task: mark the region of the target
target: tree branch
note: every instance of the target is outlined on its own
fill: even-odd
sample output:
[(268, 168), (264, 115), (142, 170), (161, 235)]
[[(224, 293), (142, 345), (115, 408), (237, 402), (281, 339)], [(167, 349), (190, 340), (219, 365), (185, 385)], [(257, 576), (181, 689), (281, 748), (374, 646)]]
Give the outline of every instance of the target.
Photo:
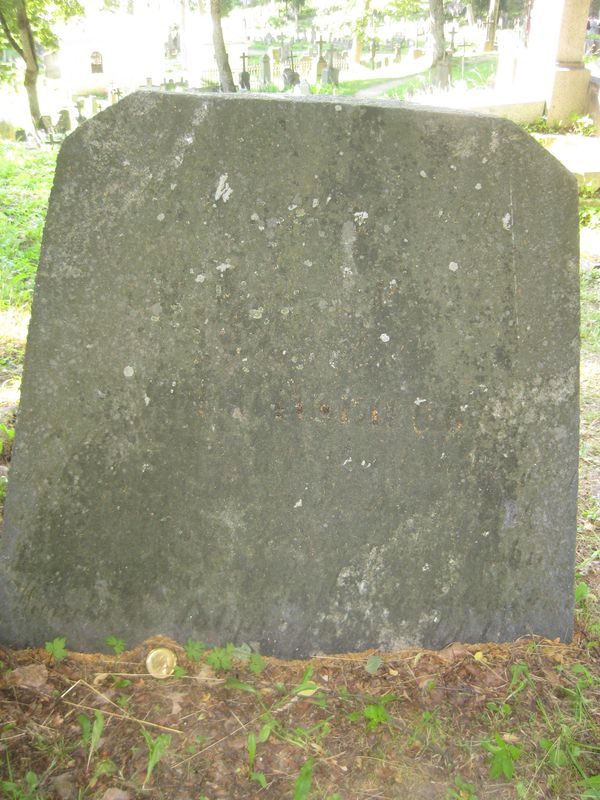
[(37, 74), (38, 68), (38, 63), (35, 48), (35, 44), (27, 11), (26, 4), (26, 0), (16, 0), (17, 16), (17, 25), (19, 30), (23, 51), (23, 57), (26, 63), (28, 69), (33, 69)]
[(8, 25), (8, 23), (2, 11), (0, 9), (0, 24), (8, 41), (11, 46), (18, 54), (21, 58), (25, 59), (25, 55), (23, 50), (18, 44), (16, 40), (13, 36)]

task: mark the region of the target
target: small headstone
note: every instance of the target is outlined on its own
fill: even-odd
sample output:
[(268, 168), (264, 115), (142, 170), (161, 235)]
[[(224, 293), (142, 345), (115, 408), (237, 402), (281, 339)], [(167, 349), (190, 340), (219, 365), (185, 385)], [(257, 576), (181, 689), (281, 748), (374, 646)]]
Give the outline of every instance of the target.
[(294, 95), (301, 96), (306, 96), (311, 94), (311, 88), (309, 82), (305, 79), (301, 79), (298, 84), (294, 85)]
[(65, 134), (71, 131), (72, 127), (70, 115), (68, 108), (60, 110), (58, 120), (56, 124), (55, 129), (58, 133)]
[(131, 95), (74, 131), (61, 149), (47, 217), (32, 314), (0, 555), (0, 642), (22, 647), (64, 636), (72, 649), (98, 649), (109, 632), (133, 645), (154, 633), (217, 644), (259, 642), (262, 653), (287, 656), (513, 639), (530, 633), (568, 641), (572, 631), (578, 452), (578, 226), (576, 179), (524, 132), (502, 118), (340, 99), (178, 94), (146, 91)]
[(262, 60), (262, 84), (267, 85), (271, 83), (271, 67), (269, 55), (265, 54)]
[(289, 67), (288, 67), (283, 70), (282, 76), (283, 78), (283, 85), (284, 89), (292, 88), (300, 83), (300, 78), (299, 74)]

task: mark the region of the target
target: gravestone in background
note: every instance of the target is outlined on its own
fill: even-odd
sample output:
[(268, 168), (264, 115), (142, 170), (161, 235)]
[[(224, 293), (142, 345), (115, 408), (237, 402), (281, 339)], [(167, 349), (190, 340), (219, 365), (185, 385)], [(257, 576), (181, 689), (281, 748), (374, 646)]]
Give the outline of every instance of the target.
[(0, 562), (0, 639), (14, 645), (36, 644), (63, 634), (72, 648), (98, 648), (109, 633), (134, 643), (155, 632), (218, 644), (247, 641), (280, 656), (417, 645), (439, 647), (453, 641), (505, 640), (531, 633), (567, 639), (571, 636), (577, 457), (578, 308), (577, 195), (574, 179), (528, 136), (506, 120), (386, 104), (144, 92), (129, 97), (78, 129), (62, 146), (50, 204), (36, 289)]

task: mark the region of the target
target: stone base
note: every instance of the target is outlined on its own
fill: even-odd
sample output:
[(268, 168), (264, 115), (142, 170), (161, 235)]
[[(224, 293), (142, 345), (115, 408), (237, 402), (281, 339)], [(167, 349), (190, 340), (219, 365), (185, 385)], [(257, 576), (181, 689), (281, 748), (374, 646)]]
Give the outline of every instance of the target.
[(575, 66), (559, 66), (556, 69), (550, 97), (547, 103), (547, 119), (548, 125), (565, 125), (569, 123), (574, 115), (582, 115), (586, 109), (588, 90), (590, 79), (590, 72), (581, 65)]

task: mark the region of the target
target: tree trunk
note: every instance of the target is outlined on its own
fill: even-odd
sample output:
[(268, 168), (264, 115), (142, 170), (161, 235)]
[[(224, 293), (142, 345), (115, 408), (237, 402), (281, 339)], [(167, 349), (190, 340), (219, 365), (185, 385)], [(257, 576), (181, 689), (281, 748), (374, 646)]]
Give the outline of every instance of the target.
[(34, 40), (26, 9), (26, 0), (16, 0), (16, 14), (17, 26), (22, 48), (21, 54), (26, 66), (24, 84), (27, 93), (32, 121), (36, 130), (41, 126), (41, 114), (37, 90), (37, 80), (39, 72)]
[(219, 74), (220, 85), (223, 92), (235, 92), (235, 86), (225, 46), (222, 28), (220, 0), (211, 0), (210, 4), (213, 29), (213, 43), (216, 61)]
[(445, 61), (444, 15), (443, 0), (429, 0), (430, 16), (430, 24), (433, 41), (433, 57), (432, 61), (434, 66), (441, 61)]
[(486, 40), (484, 48), (487, 51), (493, 51), (499, 14), (500, 0), (490, 0), (486, 29)]
[(361, 62), (364, 45), (364, 41), (368, 24), (371, 0), (358, 0), (356, 8), (357, 13), (354, 25), (354, 34), (351, 51), (351, 60), (355, 63), (360, 64)]

